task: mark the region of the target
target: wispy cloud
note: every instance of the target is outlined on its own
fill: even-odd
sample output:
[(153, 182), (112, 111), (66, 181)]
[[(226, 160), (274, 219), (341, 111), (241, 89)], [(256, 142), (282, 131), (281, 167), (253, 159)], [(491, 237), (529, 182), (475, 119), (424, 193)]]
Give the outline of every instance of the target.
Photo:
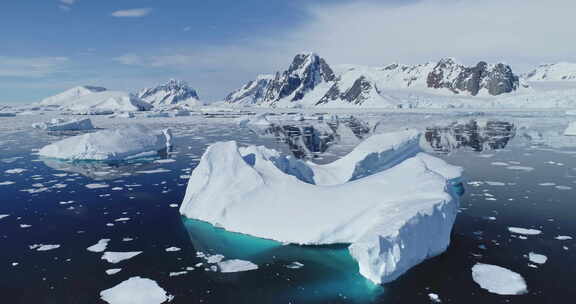
[(191, 26), (187, 26), (183, 28), (183, 31), (186, 32), (190, 31), (192, 28)]
[(76, 0), (59, 0), (60, 5), (59, 3), (58, 7), (63, 11), (69, 11), (71, 10), (73, 5), (78, 1)]
[(130, 17), (134, 18), (147, 16), (148, 15), (152, 12), (152, 8), (137, 8), (135, 9), (131, 9), (114, 11), (111, 15), (115, 17)]
[(60, 71), (64, 65), (70, 60), (66, 57), (14, 57), (0, 56), (0, 77), (22, 77), (33, 78), (44, 77), (54, 73)]

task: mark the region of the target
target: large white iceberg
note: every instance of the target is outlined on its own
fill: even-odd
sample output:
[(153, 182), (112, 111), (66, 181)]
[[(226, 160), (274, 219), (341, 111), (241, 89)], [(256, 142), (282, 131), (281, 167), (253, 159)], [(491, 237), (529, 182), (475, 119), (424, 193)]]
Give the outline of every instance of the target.
[(39, 102), (39, 105), (44, 106), (52, 106), (57, 107), (64, 106), (70, 103), (74, 100), (80, 97), (92, 94), (106, 91), (106, 89), (102, 87), (88, 86), (79, 86), (67, 90), (63, 92), (53, 96), (46, 98)]
[(171, 140), (172, 136), (169, 129), (158, 131), (152, 130), (142, 126), (134, 125), (118, 129), (101, 131), (70, 137), (43, 147), (39, 152), (39, 156), (70, 160), (90, 160), (111, 161), (137, 158), (139, 157), (152, 156), (171, 145)]
[(285, 243), (313, 245), (338, 244), (350, 244), (349, 252), (358, 263), (360, 273), (375, 283), (390, 282), (425, 259), (442, 253), (449, 245), (451, 230), (458, 210), (458, 196), (455, 183), (459, 182), (462, 169), (450, 165), (440, 159), (420, 152), (418, 131), (408, 130), (400, 132), (375, 135), (367, 139), (342, 159), (327, 165), (316, 165), (298, 160), (261, 146), (238, 147), (236, 142), (220, 142), (209, 146), (190, 178), (180, 212), (187, 217), (204, 221), (225, 229)]
[(32, 125), (33, 128), (45, 130), (50, 131), (71, 131), (84, 130), (88, 130), (95, 129), (90, 119), (76, 119), (68, 120), (60, 118), (55, 118), (50, 121), (45, 122), (41, 123), (36, 123)]
[(95, 93), (83, 96), (72, 100), (63, 106), (65, 109), (82, 114), (113, 112), (147, 111), (153, 107), (150, 104), (131, 94), (117, 91), (102, 91), (104, 92)]

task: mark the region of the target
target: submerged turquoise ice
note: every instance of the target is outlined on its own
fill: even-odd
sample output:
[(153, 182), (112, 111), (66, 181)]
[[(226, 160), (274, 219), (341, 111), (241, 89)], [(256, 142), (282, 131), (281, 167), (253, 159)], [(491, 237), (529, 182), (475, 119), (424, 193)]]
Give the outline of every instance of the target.
[[(371, 302), (384, 292), (384, 288), (371, 282), (359, 273), (357, 263), (348, 252), (348, 245), (312, 246), (285, 245), (275, 241), (254, 237), (239, 233), (230, 232), (207, 223), (182, 217), (183, 223), (196, 250), (202, 252), (210, 254), (222, 254), (228, 259), (238, 259), (250, 261), (258, 265), (261, 269), (250, 272), (257, 272), (265, 268), (278, 268), (278, 275), (286, 276), (288, 281), (292, 281), (292, 284), (275, 284), (265, 276), (255, 276), (247, 272), (228, 274), (213, 272), (214, 280), (241, 280), (247, 291), (258, 286), (265, 286), (265, 293), (273, 295), (275, 302), (324, 301), (342, 299), (350, 302), (361, 303)], [(287, 268), (294, 262), (303, 263), (303, 267), (295, 269)], [(262, 294), (254, 293), (254, 304)]]

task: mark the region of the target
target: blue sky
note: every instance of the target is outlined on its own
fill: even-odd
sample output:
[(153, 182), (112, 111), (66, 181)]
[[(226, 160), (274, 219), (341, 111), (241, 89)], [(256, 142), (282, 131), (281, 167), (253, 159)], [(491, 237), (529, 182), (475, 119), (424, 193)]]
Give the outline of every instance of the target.
[(576, 24), (571, 15), (576, 6), (569, 0), (538, 1), (534, 0), (484, 1), (462, 0), (342, 0), (332, 1), (290, 0), (261, 1), (255, 0), (232, 1), (154, 0), (49, 0), (28, 1), (6, 0), (0, 6), (0, 102), (32, 102), (76, 85), (99, 85), (112, 89), (132, 91), (175, 78), (186, 80), (199, 91), (200, 96), (208, 100), (220, 99), (259, 73), (269, 73), (286, 67), (296, 52), (315, 51), (332, 63), (350, 63), (380, 65), (396, 62), (417, 63), (447, 56), (456, 57), (466, 63), (481, 60), (501, 60), (523, 68), (542, 62), (555, 61), (576, 61), (576, 43), (571, 41)]

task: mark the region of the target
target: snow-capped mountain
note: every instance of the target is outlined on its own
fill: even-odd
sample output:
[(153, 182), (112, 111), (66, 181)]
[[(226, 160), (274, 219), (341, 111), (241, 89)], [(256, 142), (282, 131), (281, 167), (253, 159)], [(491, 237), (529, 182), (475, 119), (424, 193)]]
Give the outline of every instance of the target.
[(245, 105), (253, 105), (262, 102), (266, 94), (268, 86), (273, 79), (274, 79), (274, 75), (266, 74), (258, 75), (256, 80), (248, 82), (248, 83), (239, 89), (229, 94), (224, 100), (229, 103), (233, 103)]
[(482, 62), (470, 67), (461, 64), (450, 58), (424, 64), (410, 65), (393, 64), (383, 67), (370, 67), (351, 65), (337, 66), (338, 74), (318, 54), (297, 54), (287, 71), (276, 73), (273, 79), (268, 76), (262, 76), (230, 94), (226, 99), (227, 104), (244, 106), (249, 105), (279, 107), (343, 107), (352, 106), (375, 107), (399, 107), (400, 98), (396, 96), (398, 91), (404, 93), (414, 91), (425, 94), (451, 96), (494, 96), (513, 92), (523, 87), (518, 76), (514, 74), (509, 66), (501, 63), (493, 64)]
[(39, 104), (45, 106), (55, 106), (59, 107), (67, 104), (75, 99), (77, 99), (83, 96), (106, 91), (107, 89), (102, 87), (88, 86), (79, 86), (67, 90), (63, 92), (47, 98), (43, 99)]
[(140, 91), (136, 94), (139, 98), (155, 106), (167, 106), (185, 104), (191, 106), (203, 105), (202, 104), (196, 90), (191, 87), (185, 82), (172, 79), (167, 83), (151, 88), (147, 88)]
[(530, 81), (576, 81), (576, 63), (562, 62), (551, 64), (544, 64), (539, 66), (535, 69), (526, 75), (526, 79)]
[(277, 72), (274, 78), (269, 84), (264, 98), (264, 102), (274, 103), (283, 99), (293, 102), (303, 99), (306, 94), (316, 88), (319, 84), (334, 81), (335, 77), (334, 73), (328, 64), (316, 54), (312, 53), (306, 54), (299, 54), (295, 56), (288, 70), (281, 73)]

